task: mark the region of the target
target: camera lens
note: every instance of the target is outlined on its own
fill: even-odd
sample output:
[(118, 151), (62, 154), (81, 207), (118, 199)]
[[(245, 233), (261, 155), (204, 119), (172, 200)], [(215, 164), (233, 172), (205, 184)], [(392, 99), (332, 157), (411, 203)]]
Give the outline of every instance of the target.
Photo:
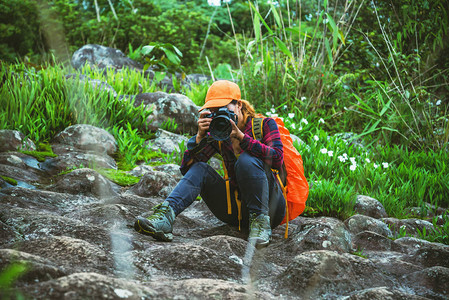
[(211, 134), (211, 135), (215, 140), (220, 141), (226, 140), (228, 138), (232, 131), (232, 127), (228, 116), (217, 116), (211, 121), (209, 129)]

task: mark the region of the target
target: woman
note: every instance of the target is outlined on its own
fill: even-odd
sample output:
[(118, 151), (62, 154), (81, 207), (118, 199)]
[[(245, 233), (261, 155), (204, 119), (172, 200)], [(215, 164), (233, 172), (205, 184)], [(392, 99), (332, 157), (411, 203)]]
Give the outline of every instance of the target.
[[(238, 85), (229, 81), (221, 80), (213, 83), (207, 93), (204, 106), (200, 110), (197, 134), (188, 141), (187, 146), (180, 169), (184, 176), (172, 192), (163, 203), (155, 206), (153, 215), (147, 218), (138, 217), (134, 226), (138, 232), (152, 236), (157, 239), (169, 241), (173, 239), (172, 230), (175, 217), (190, 205), (200, 195), (214, 215), (223, 222), (237, 226), (249, 226), (249, 236), (248, 241), (259, 248), (268, 245), (271, 239), (271, 229), (279, 225), (283, 220), (285, 213), (285, 200), (277, 178), (272, 170), (282, 170), (283, 160), (283, 147), (276, 122), (270, 118), (263, 119), (262, 127), (263, 137), (260, 141), (254, 138), (253, 123), (255, 119), (255, 110), (248, 101), (240, 99), (241, 95)], [(208, 130), (212, 120), (210, 114), (224, 107), (236, 115), (236, 122), (230, 119), (232, 130), (228, 138), (222, 141), (218, 141), (213, 138)], [(225, 178), (221, 177), (207, 162), (217, 151), (222, 156), (224, 164)]]

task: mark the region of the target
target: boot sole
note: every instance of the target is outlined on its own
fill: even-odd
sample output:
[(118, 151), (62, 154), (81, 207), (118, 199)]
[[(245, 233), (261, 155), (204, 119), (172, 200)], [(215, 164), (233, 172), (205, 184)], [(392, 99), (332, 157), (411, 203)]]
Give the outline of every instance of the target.
[(171, 233), (166, 233), (161, 231), (157, 231), (156, 229), (149, 225), (144, 223), (145, 219), (141, 218), (138, 218), (135, 223), (134, 225), (134, 229), (138, 232), (152, 237), (158, 240), (162, 241), (171, 242), (173, 239), (173, 234)]

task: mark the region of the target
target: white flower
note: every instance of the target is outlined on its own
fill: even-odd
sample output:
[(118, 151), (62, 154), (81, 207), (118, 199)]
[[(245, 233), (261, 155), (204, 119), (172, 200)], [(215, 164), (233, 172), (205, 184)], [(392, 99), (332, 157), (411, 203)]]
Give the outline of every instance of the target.
[(438, 100), (436, 103), (437, 107), (438, 106), (441, 104), (441, 100)]
[(344, 153), (343, 156), (347, 161), (348, 157), (347, 153)]
[(313, 139), (316, 141), (320, 140), (318, 139), (320, 138), (316, 135), (314, 135)]
[(303, 128), (301, 125), (298, 130), (301, 131)]
[(373, 165), (376, 170), (379, 166), (379, 164), (378, 166), (375, 162)]
[(275, 113), (275, 109), (273, 108), (271, 108), (271, 112), (274, 113)]
[(305, 101), (307, 98), (303, 96), (302, 98), (301, 96), (301, 101)]
[(367, 158), (364, 160), (368, 163), (370, 163), (371, 162), (369, 158)]
[(355, 157), (350, 157), (349, 160), (350, 160), (352, 164), (356, 164)]
[(333, 151), (328, 151), (328, 154), (331, 158), (333, 155)]
[(265, 113), (267, 114), (265, 115), (270, 116), (271, 114), (271, 112), (269, 111)]
[(304, 118), (302, 118), (300, 122), (305, 123), (303, 124), (308, 125), (308, 121)]
[(319, 123), (320, 123), (324, 124), (325, 122), (323, 118), (320, 118), (318, 122)]
[(327, 24), (328, 23), (328, 19), (324, 19), (323, 22), (323, 24)]
[(338, 159), (342, 162), (346, 162), (344, 161), (348, 160), (344, 157), (340, 155), (339, 157), (338, 155)]
[(296, 127), (295, 123), (292, 123), (291, 126), (293, 129), (296, 129)]
[(276, 118), (274, 117), (278, 117), (278, 114), (272, 114), (271, 117)]
[(322, 148), (321, 150), (320, 148), (320, 152), (324, 154), (328, 153), (327, 152), (327, 149), (326, 148)]
[(350, 167), (351, 172), (352, 171), (356, 171), (355, 170), (357, 166), (356, 164), (352, 164)]
[(388, 168), (389, 166), (390, 165), (386, 162), (383, 162), (382, 164), (383, 168)]
[(287, 105), (284, 105), (283, 108), (286, 109), (287, 109)]
[(295, 114), (296, 113), (289, 113), (288, 116), (290, 118), (294, 118)]

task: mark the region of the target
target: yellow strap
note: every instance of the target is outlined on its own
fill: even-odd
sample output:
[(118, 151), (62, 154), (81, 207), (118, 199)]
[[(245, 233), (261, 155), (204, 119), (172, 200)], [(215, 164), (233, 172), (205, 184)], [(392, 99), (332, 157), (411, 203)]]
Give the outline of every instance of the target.
[(279, 172), (277, 169), (273, 169), (271, 170), (275, 173), (278, 180), (281, 186), (281, 188), (283, 192), (284, 197), (286, 206), (286, 228), (284, 236), (287, 240), (288, 236), (288, 227), (289, 215), (287, 199), (287, 187), (283, 185), (282, 181), (280, 177)]
[[(232, 214), (231, 200), (230, 191), (230, 183), (227, 170), (225, 166), (224, 160), (222, 158), (222, 164), (224, 172), (224, 178), (226, 186), (227, 200), (228, 214)], [(222, 152), (221, 149), (221, 141), (218, 142), (219, 146), (220, 153)]]
[(254, 130), (254, 118), (253, 117), (251, 121), (251, 125), (253, 137), (255, 140), (256, 138)]
[(240, 232), (241, 230), (241, 218), (242, 220), (241, 211), (241, 202), (238, 198), (238, 193), (237, 188), (234, 192), (235, 196), (235, 200), (237, 205), (238, 211), (239, 230)]

